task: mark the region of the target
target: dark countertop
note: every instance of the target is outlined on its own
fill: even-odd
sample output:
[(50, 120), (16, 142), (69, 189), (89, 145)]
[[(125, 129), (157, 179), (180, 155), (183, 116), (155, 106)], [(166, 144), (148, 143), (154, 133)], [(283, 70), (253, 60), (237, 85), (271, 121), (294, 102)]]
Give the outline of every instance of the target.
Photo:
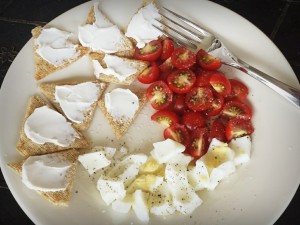
[[(300, 46), (299, 42), (300, 38), (300, 0), (212, 0), (215, 2), (226, 7), (239, 14), (250, 21), (266, 34), (277, 46), (288, 60), (300, 81)], [(31, 30), (37, 25), (43, 25), (64, 12), (86, 1), (83, 0), (74, 0), (70, 1), (64, 0), (54, 0), (50, 1), (44, 0), (39, 1), (33, 0), (22, 1), (12, 0), (0, 0), (0, 86), (11, 63), (23, 46), (31, 37)], [(1, 173), (0, 174), (0, 225), (6, 225), (33, 224), (17, 204), (10, 192)], [(274, 225), (295, 225), (300, 224), (300, 219), (299, 215), (300, 209), (300, 191), (299, 187), (297, 192), (287, 209)]]

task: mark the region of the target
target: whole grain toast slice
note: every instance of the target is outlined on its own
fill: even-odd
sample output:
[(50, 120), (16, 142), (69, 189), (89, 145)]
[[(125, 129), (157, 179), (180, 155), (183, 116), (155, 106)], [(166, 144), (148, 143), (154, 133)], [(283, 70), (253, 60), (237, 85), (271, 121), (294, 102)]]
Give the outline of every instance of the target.
[[(41, 57), (37, 52), (38, 46), (34, 42), (33, 47), (34, 56), (35, 68), (35, 72), (34, 76), (36, 80), (40, 80), (49, 75), (66, 67), (70, 65), (88, 53), (88, 48), (83, 47), (79, 43), (77, 46), (77, 52), (79, 53), (77, 57), (71, 60), (67, 61), (65, 61), (62, 65), (58, 66), (53, 65)], [(31, 31), (33, 39), (34, 41), (41, 33), (43, 28), (39, 26), (37, 27), (36, 27)]]
[(27, 157), (33, 155), (39, 155), (56, 152), (72, 148), (78, 149), (83, 148), (87, 148), (90, 144), (86, 139), (81, 133), (77, 131), (79, 138), (75, 138), (75, 141), (70, 144), (69, 146), (65, 147), (59, 146), (52, 143), (38, 144), (34, 142), (26, 136), (26, 135), (24, 131), (24, 127), (26, 119), (32, 114), (35, 109), (46, 105), (53, 109), (53, 107), (46, 102), (43, 98), (37, 95), (33, 95), (29, 100), (28, 105), (26, 111), (24, 120), (20, 130), (20, 135), (16, 148), (17, 150), (22, 156)]
[[(49, 83), (43, 83), (39, 84), (39, 90), (49, 99), (52, 104), (59, 112), (67, 117), (64, 112), (60, 105), (55, 99), (55, 90), (56, 86), (65, 85), (76, 85), (85, 82), (53, 82)], [(87, 130), (89, 127), (92, 121), (94, 113), (97, 107), (97, 103), (103, 93), (108, 85), (99, 81), (90, 81), (95, 84), (99, 85), (99, 95), (98, 100), (93, 103), (89, 111), (86, 112), (84, 120), (80, 123), (72, 122), (74, 128), (80, 131)]]
[[(134, 53), (134, 48), (132, 43), (130, 39), (125, 36), (124, 32), (120, 29), (120, 30), (124, 36), (124, 42), (122, 45), (122, 49), (114, 54), (115, 55), (123, 57), (127, 57), (129, 58), (133, 57)], [(95, 12), (95, 5), (92, 5), (92, 6), (88, 15), (88, 17), (86, 20), (86, 24), (92, 24), (96, 21)], [(107, 20), (111, 22), (104, 14), (98, 7), (98, 9), (102, 15), (104, 15)], [(101, 54), (102, 54), (105, 52), (99, 51), (94, 51)], [(97, 3), (96, 5), (98, 5)]]
[[(55, 205), (60, 206), (68, 206), (70, 199), (72, 195), (72, 189), (77, 168), (77, 161), (79, 153), (75, 150), (74, 149), (71, 149), (67, 150), (55, 153), (51, 153), (51, 155), (56, 155), (67, 161), (69, 161), (72, 165), (68, 171), (67, 176), (67, 178), (69, 181), (66, 189), (62, 191), (48, 192), (37, 191), (37, 192), (49, 201)], [(18, 162), (16, 162), (8, 164), (8, 167), (15, 171), (18, 175), (22, 176), (22, 168), (23, 164), (25, 161), (25, 159)]]
[(116, 135), (117, 139), (121, 139), (125, 134), (126, 132), (133, 123), (135, 119), (140, 112), (143, 108), (147, 101), (146, 94), (144, 90), (140, 90), (138, 91), (134, 90), (130, 90), (135, 94), (136, 94), (139, 100), (139, 107), (134, 116), (132, 119), (123, 121), (115, 120), (114, 119), (110, 113), (107, 110), (105, 106), (105, 100), (104, 95), (99, 101), (99, 106), (105, 117), (112, 128), (114, 134)]
[[(121, 58), (135, 66), (137, 72), (128, 77), (124, 80), (121, 80), (117, 78), (117, 77), (113, 75), (109, 75), (101, 73), (99, 74), (95, 74), (96, 78), (102, 81), (112, 83), (127, 85), (130, 85), (144, 70), (148, 67), (149, 63), (149, 62), (138, 60), (130, 59), (123, 57), (121, 57)], [(104, 61), (105, 54), (101, 54), (93, 52), (91, 53), (89, 53), (89, 57), (92, 61), (94, 60), (98, 61), (98, 62), (103, 68), (107, 68), (107, 66)]]

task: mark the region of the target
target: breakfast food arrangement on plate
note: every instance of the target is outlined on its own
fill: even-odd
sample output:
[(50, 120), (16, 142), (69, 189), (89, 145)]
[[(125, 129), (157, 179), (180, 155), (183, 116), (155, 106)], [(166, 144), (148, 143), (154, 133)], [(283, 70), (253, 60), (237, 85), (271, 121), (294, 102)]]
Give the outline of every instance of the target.
[[(155, 4), (151, 2), (141, 6), (132, 17), (124, 33), (103, 14), (98, 3), (93, 4), (85, 24), (78, 27), (78, 43), (71, 41), (72, 34), (54, 27), (37, 27), (32, 30), (35, 67), (34, 77), (38, 81), (57, 71), (62, 70), (84, 56), (88, 56), (93, 67), (95, 79), (87, 81), (61, 81), (38, 84), (41, 95), (34, 95), (29, 100), (16, 149), (25, 158), (21, 161), (13, 162), (8, 165), (20, 175), (25, 186), (36, 191), (52, 203), (61, 206), (67, 206), (72, 196), (72, 187), (78, 164), (86, 169), (86, 175), (92, 177), (99, 192), (99, 198), (119, 213), (128, 213), (131, 209), (140, 221), (148, 222), (152, 216), (165, 216), (177, 213), (189, 215), (202, 204), (201, 191), (213, 191), (221, 181), (236, 171), (237, 167), (250, 160), (251, 136), (254, 130), (251, 120), (253, 112), (247, 103), (248, 87), (238, 79), (229, 79), (225, 74), (218, 70), (222, 64), (221, 59), (216, 58), (201, 49), (195, 53), (184, 47), (179, 46), (151, 25), (162, 19)], [(110, 146), (96, 146), (83, 134), (91, 125), (95, 111), (100, 110), (110, 126), (117, 140), (121, 140), (129, 129), (135, 126), (135, 121), (144, 107), (149, 104), (156, 111), (147, 118), (164, 127), (163, 140), (153, 143), (153, 149), (146, 154), (132, 151), (124, 146), (118, 149)], [(138, 81), (141, 85), (131, 85)]]

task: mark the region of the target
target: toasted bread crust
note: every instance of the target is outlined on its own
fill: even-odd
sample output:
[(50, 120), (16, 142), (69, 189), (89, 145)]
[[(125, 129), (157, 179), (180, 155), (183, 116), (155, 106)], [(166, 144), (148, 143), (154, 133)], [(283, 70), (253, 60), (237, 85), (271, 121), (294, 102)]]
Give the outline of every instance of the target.
[(37, 95), (35, 95), (30, 98), (25, 115), (25, 118), (21, 127), (20, 131), (20, 135), (16, 148), (17, 150), (22, 156), (27, 157), (33, 155), (38, 155), (56, 152), (72, 148), (85, 148), (89, 147), (90, 144), (80, 132), (76, 132), (79, 134), (79, 138), (76, 138), (75, 141), (68, 146), (66, 147), (58, 146), (52, 143), (38, 144), (35, 143), (30, 140), (26, 135), (24, 131), (24, 125), (27, 118), (32, 114), (35, 109), (43, 106), (47, 105), (51, 108), (52, 108), (44, 99)]
[[(68, 161), (73, 164), (72, 165), (68, 172), (67, 177), (68, 175), (69, 182), (66, 189), (62, 191), (49, 192), (45, 192), (37, 191), (38, 193), (44, 197), (49, 201), (55, 205), (60, 206), (68, 206), (68, 204), (72, 195), (72, 190), (75, 174), (76, 176), (77, 163), (78, 155), (79, 155), (78, 151), (77, 151), (73, 149), (69, 149), (69, 150), (62, 151), (57, 153), (52, 153), (52, 155), (56, 155), (62, 157), (67, 161)], [(18, 175), (22, 176), (22, 167), (25, 160), (24, 160), (17, 162), (8, 164), (8, 167), (15, 171)]]

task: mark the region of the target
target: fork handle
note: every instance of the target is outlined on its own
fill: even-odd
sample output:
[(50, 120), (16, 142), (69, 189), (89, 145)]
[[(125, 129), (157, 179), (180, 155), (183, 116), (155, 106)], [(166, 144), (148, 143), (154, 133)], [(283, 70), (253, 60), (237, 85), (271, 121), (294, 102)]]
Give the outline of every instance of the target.
[(300, 108), (300, 90), (296, 88), (290, 86), (278, 80), (259, 70), (251, 66), (245, 62), (240, 59), (235, 58), (233, 63), (223, 63), (225, 64), (233, 67), (238, 69), (243, 72), (244, 72), (253, 78), (261, 82), (273, 90), (286, 99), (299, 108)]

